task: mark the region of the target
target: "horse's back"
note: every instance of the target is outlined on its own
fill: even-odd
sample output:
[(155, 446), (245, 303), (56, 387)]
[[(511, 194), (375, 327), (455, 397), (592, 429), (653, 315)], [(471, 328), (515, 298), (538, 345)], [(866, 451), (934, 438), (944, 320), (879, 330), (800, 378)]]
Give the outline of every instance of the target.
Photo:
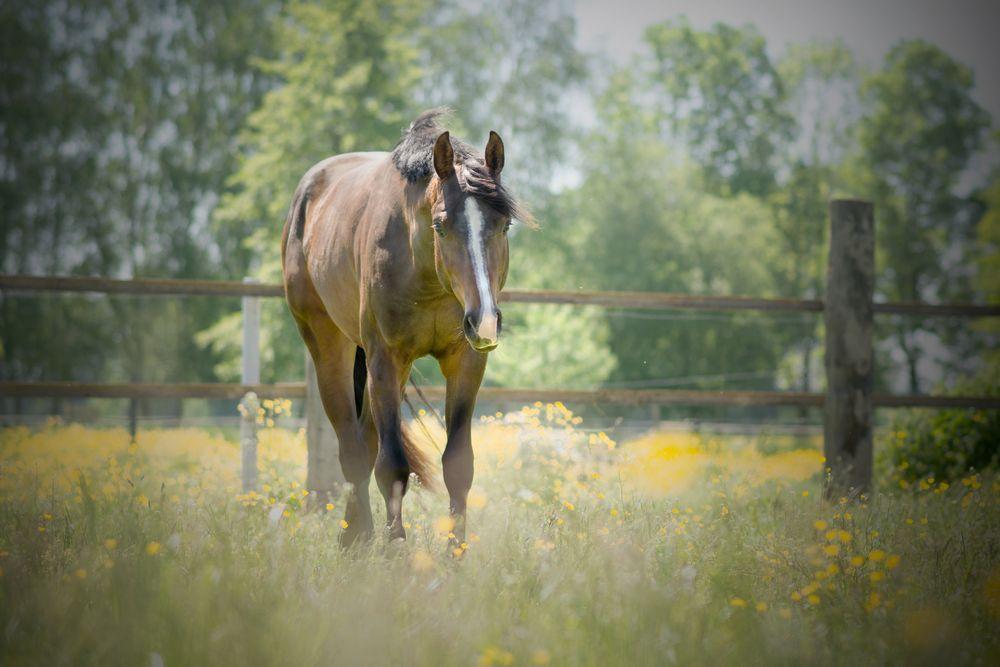
[(373, 171), (388, 164), (388, 152), (354, 152), (329, 157), (314, 165), (300, 180), (285, 226), (283, 245), (283, 265), (287, 297), (293, 312), (310, 313), (314, 316), (329, 316), (351, 339), (358, 336), (358, 273), (353, 250), (357, 225), (362, 218), (371, 192)]

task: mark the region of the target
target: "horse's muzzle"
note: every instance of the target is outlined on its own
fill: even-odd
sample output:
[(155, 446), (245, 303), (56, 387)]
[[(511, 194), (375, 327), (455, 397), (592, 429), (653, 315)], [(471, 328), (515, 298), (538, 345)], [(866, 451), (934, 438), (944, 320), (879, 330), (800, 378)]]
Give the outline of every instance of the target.
[(476, 350), (482, 352), (488, 352), (495, 349), (499, 343), (499, 337), (502, 325), (502, 312), (498, 309), (491, 313), (466, 313), (463, 322), (463, 331), (471, 346)]

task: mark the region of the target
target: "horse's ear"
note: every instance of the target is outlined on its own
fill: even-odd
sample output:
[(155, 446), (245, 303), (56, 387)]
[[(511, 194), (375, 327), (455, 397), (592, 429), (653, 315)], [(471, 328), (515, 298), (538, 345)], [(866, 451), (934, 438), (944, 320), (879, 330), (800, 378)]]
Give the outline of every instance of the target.
[(450, 139), (449, 131), (444, 131), (437, 139), (434, 146), (433, 161), (435, 171), (441, 180), (445, 180), (454, 174), (454, 154)]
[(496, 132), (491, 130), (485, 152), (486, 165), (495, 177), (499, 175), (503, 168), (504, 164), (504, 147), (502, 139)]

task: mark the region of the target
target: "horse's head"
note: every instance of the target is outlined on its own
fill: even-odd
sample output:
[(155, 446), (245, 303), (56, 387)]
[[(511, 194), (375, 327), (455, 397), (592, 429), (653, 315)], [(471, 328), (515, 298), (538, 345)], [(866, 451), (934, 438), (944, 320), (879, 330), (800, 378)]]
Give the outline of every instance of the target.
[(507, 234), (516, 206), (501, 187), (499, 177), (504, 164), (503, 142), (497, 133), (491, 131), (482, 162), (474, 158), (467, 158), (457, 164), (449, 133), (444, 131), (435, 142), (433, 157), (434, 168), (439, 180), (439, 190), (432, 209), (432, 218), (435, 235), (435, 267), (442, 285), (454, 294), (464, 309), (463, 332), (472, 347), (485, 353), (498, 346), (502, 320), (497, 297), (507, 278), (509, 255)]

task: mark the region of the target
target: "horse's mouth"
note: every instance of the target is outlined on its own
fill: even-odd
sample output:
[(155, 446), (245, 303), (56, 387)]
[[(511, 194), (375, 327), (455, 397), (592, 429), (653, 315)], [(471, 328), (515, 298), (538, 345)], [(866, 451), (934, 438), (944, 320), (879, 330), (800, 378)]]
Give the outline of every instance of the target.
[(499, 341), (490, 342), (486, 343), (469, 341), (471, 345), (476, 351), (486, 353), (494, 350), (499, 346)]

